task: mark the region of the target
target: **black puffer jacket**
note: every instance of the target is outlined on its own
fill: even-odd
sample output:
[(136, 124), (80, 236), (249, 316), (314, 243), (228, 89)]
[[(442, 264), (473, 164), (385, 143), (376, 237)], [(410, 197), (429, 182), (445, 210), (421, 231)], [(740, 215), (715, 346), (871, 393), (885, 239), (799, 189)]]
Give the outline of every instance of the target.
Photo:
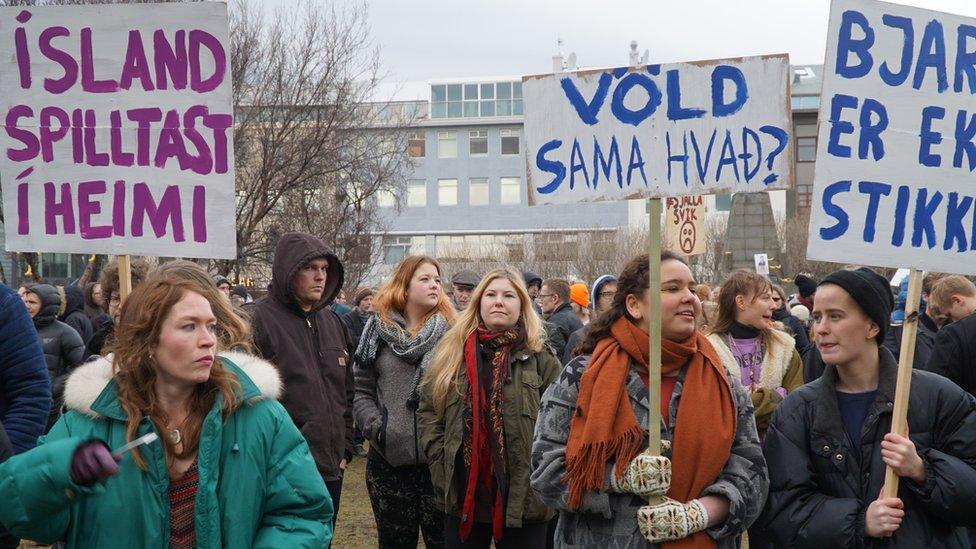
[(976, 524), (976, 400), (942, 377), (916, 370), (912, 375), (908, 420), (911, 438), (925, 464), (927, 479), (924, 486), (902, 477), (898, 491), (906, 512), (902, 524), (893, 537), (880, 539), (866, 537), (864, 529), (865, 513), (869, 504), (879, 497), (886, 470), (880, 454), (882, 437), (890, 430), (897, 371), (897, 365), (890, 353), (882, 347), (877, 397), (864, 422), (859, 448), (853, 448), (844, 428), (836, 399), (836, 369), (828, 364), (821, 378), (792, 392), (776, 410), (763, 446), (770, 474), (769, 498), (759, 525), (770, 534), (776, 546), (817, 549), (836, 548), (970, 548), (965, 527)]
[(48, 369), (51, 376), (53, 397), (50, 427), (56, 419), (62, 403), (64, 383), (72, 370), (85, 359), (85, 345), (77, 331), (56, 318), (61, 302), (60, 295), (55, 287), (47, 284), (38, 284), (29, 290), (40, 298), (42, 305), (41, 310), (32, 318), (40, 338)]
[(71, 285), (64, 287), (64, 294), (66, 301), (63, 313), (59, 316), (59, 320), (69, 325), (78, 332), (86, 346), (93, 335), (93, 328), (90, 320), (84, 311), (85, 307), (85, 302), (83, 289), (77, 286)]

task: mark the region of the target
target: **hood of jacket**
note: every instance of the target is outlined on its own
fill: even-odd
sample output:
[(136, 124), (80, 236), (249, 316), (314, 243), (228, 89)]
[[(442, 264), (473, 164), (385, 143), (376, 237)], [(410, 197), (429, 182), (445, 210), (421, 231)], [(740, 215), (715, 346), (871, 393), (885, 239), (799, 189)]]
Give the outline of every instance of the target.
[(303, 313), (293, 288), (293, 280), (295, 275), (304, 264), (313, 259), (324, 258), (328, 261), (327, 278), (325, 288), (319, 302), (311, 309), (311, 313), (317, 312), (333, 300), (340, 292), (344, 279), (344, 269), (338, 258), (330, 248), (320, 239), (307, 233), (291, 232), (283, 235), (276, 246), (272, 274), (272, 282), (268, 291), (275, 299), (289, 308)]
[[(117, 397), (113, 376), (112, 354), (105, 357), (99, 357), (76, 368), (65, 383), (64, 402), (67, 408), (96, 419), (107, 416), (124, 421), (125, 414)], [(218, 354), (224, 367), (235, 373), (241, 385), (244, 401), (262, 398), (279, 399), (283, 391), (283, 383), (277, 370), (270, 362), (255, 356), (238, 352), (227, 352)]]
[(85, 303), (84, 290), (76, 285), (63, 286), (65, 301), (63, 311), (58, 317), (62, 321), (74, 312), (84, 312)]
[(60, 294), (54, 286), (47, 284), (39, 284), (30, 288), (28, 291), (34, 293), (40, 298), (42, 305), (39, 311), (33, 319), (36, 326), (41, 327), (49, 325), (57, 318), (62, 302)]
[(592, 304), (591, 308), (596, 311), (596, 305), (598, 301), (600, 291), (606, 284), (617, 281), (616, 276), (609, 274), (604, 274), (597, 278), (591, 288), (591, 296), (590, 303)]
[(536, 273), (528, 271), (523, 272), (523, 277), (525, 284), (527, 287), (533, 284), (534, 281), (541, 285), (543, 282), (543, 278)]

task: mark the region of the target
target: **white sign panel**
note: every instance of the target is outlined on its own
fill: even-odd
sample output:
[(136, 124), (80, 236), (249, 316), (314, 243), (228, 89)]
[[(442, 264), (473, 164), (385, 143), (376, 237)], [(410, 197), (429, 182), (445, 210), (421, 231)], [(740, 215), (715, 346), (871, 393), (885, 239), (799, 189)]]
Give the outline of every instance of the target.
[(523, 87), (528, 195), (530, 204), (570, 203), (647, 197), (709, 194), (719, 192), (749, 192), (785, 188), (793, 184), (792, 130), (789, 87), (790, 69), (787, 55), (755, 57), (597, 70), (524, 77)]
[(894, 267), (903, 267), (964, 274), (976, 273), (976, 132), (976, 20), (894, 4), (861, 0), (834, 0), (831, 10), (821, 101), (817, 157), (808, 250), (811, 259)]
[(7, 250), (232, 258), (236, 255), (232, 93), (231, 89), (227, 5), (218, 1), (187, 4), (159, 4), (0, 8), (0, 110), (4, 127), (0, 135), (0, 171)]

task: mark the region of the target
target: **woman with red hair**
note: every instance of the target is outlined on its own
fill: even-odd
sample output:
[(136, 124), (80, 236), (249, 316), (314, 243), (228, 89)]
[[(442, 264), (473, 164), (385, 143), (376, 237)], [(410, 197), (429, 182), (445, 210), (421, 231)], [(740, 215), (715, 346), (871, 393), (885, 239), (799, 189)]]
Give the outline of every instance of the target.
[(426, 256), (408, 256), (396, 268), (391, 279), (380, 289), (374, 300), (374, 314), (365, 325), (355, 357), (355, 382), (354, 419), (370, 443), (366, 466), (366, 482), (377, 527), (379, 548), (416, 547), (420, 529), (427, 548), (444, 547), (443, 514), (437, 509), (426, 457), (420, 446), (416, 412), (419, 402), (419, 384), (433, 355), (434, 349), (454, 318), (454, 308), (441, 286), (441, 269), (436, 260)]

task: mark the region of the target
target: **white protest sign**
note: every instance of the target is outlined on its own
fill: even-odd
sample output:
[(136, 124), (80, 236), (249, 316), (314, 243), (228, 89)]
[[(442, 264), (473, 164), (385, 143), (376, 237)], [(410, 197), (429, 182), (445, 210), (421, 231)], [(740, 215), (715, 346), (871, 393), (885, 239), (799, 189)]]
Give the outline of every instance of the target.
[(688, 256), (700, 254), (705, 251), (706, 237), (704, 231), (705, 207), (702, 195), (695, 196), (669, 197), (665, 200), (665, 239), (668, 249), (678, 252)]
[(0, 133), (0, 164), (7, 250), (232, 258), (236, 256), (233, 121), (227, 5), (221, 2), (0, 8), (0, 48), (7, 53), (0, 61), (0, 107), (5, 130)]
[(769, 56), (586, 71), (523, 77), (528, 197), (530, 204), (568, 203), (648, 197), (694, 195), (722, 192), (751, 192), (789, 187), (793, 180), (792, 130), (789, 85), (790, 69), (787, 55)]
[(894, 4), (861, 0), (836, 0), (832, 3), (824, 72), (808, 255), (812, 259), (960, 273), (976, 273), (976, 178), (973, 174), (976, 164), (976, 20)]
[(759, 254), (754, 254), (755, 270), (757, 274), (768, 276), (769, 274), (769, 268), (768, 255), (765, 253), (761, 253)]

